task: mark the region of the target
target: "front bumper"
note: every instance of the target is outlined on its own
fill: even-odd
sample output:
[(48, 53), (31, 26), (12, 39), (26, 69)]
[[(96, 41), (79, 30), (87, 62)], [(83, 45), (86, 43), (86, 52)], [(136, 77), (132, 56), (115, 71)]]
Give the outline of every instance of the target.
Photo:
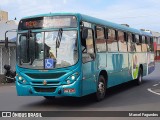
[[(67, 85), (51, 86), (44, 85), (42, 86), (43, 85), (40, 86), (26, 85), (19, 83), (17, 79), (16, 81), (16, 85), (17, 95), (20, 96), (67, 96), (80, 97), (81, 95), (81, 82), (80, 80), (76, 80), (74, 83)], [(68, 92), (66, 91), (69, 90)]]

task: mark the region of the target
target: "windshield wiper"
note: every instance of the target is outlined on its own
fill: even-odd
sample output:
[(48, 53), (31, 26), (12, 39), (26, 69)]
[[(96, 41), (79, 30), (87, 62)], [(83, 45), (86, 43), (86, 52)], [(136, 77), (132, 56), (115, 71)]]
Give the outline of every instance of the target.
[(61, 41), (62, 37), (63, 29), (61, 27), (58, 32), (58, 34), (56, 40), (56, 58), (57, 56), (57, 48), (61, 47), (60, 46)]

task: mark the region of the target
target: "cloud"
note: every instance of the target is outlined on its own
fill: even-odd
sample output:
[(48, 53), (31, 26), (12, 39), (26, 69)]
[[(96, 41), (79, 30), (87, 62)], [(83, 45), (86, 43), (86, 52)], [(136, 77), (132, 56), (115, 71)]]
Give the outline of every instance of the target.
[(10, 0), (0, 0), (0, 7), (4, 5), (6, 5), (10, 3)]
[(67, 0), (63, 0), (63, 3), (66, 4), (67, 2)]
[(61, 0), (63, 1), (57, 0), (31, 0), (33, 1), (27, 0), (16, 0), (12, 1), (8, 0), (0, 0), (1, 1), (2, 1), (0, 4), (0, 8), (9, 11), (10, 19), (14, 19), (15, 16), (19, 19), (20, 19), (25, 16), (28, 16), (38, 14), (54, 12), (76, 12), (85, 14), (107, 20), (117, 23), (125, 23), (130, 24), (131, 27), (138, 28), (138, 29), (142, 28), (151, 29), (156, 31), (160, 31), (159, 20), (160, 22), (160, 14), (159, 9), (160, 1), (158, 0), (147, 0), (143, 1), (137, 0), (132, 1), (124, 0), (116, 0), (112, 1), (100, 0), (80, 0), (82, 1), (74, 0)]
[(116, 2), (116, 4), (113, 4), (107, 5), (104, 7), (100, 9), (92, 11), (93, 10), (90, 10), (86, 12), (88, 15), (92, 15), (92, 16), (107, 20), (113, 22), (121, 24), (124, 23), (128, 24), (132, 27), (139, 29), (143, 28), (146, 29), (150, 29), (156, 31), (160, 31), (160, 27), (159, 23), (160, 19), (160, 12), (158, 12), (159, 8), (160, 1), (148, 0), (144, 2), (144, 1), (135, 0), (131, 2), (132, 1), (124, 0), (119, 1), (121, 2)]

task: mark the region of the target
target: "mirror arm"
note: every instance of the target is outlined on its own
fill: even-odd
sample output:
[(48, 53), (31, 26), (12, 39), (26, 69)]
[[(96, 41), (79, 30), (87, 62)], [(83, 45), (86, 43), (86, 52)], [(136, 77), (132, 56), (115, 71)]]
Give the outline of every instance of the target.
[(17, 29), (13, 29), (11, 30), (7, 30), (5, 33), (5, 47), (8, 48), (8, 40), (7, 33), (10, 32), (17, 32)]
[(8, 48), (8, 39), (7, 35), (8, 31), (6, 31), (5, 34), (5, 47)]

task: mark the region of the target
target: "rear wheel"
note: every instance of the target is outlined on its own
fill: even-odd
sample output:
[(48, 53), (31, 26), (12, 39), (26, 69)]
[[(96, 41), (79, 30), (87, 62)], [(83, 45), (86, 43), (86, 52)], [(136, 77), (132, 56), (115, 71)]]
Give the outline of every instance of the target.
[(141, 68), (139, 68), (138, 76), (136, 80), (136, 84), (138, 85), (142, 84), (142, 82), (143, 72)]
[(106, 94), (106, 85), (105, 78), (101, 75), (100, 75), (98, 80), (97, 87), (97, 91), (95, 95), (97, 101), (101, 101), (103, 98), (104, 100), (104, 98)]
[(55, 98), (55, 96), (44, 96), (44, 98), (46, 98), (48, 100), (54, 100)]

